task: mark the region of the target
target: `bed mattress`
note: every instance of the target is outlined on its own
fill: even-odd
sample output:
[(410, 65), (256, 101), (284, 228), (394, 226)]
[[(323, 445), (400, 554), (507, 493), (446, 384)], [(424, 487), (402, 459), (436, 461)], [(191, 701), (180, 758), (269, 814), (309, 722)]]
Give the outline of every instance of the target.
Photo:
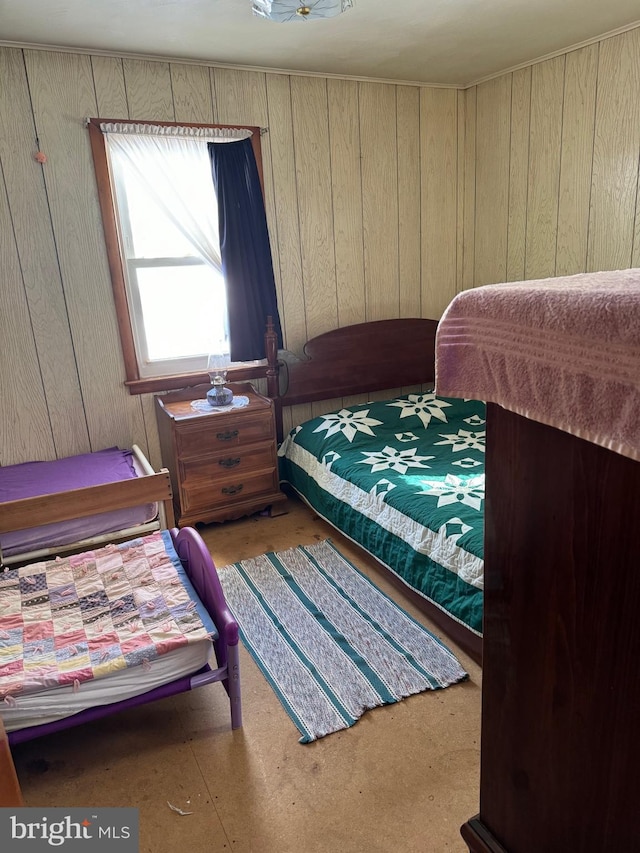
[(199, 671), (207, 662), (218, 630), (197, 595), (175, 551), (168, 530), (71, 557), (32, 564), (0, 573), (0, 712), (7, 731), (50, 722), (85, 709), (127, 699), (175, 679)]
[(431, 392), (349, 407), (311, 420), (293, 429), (279, 449), (281, 480), (288, 482), (315, 511), (378, 559), (412, 589), (480, 637), (482, 626), (485, 406), (481, 401), (438, 397)]
[[(132, 452), (114, 447), (99, 451), (51, 461), (40, 461), (0, 467), (0, 503), (31, 497), (45, 495), (134, 478), (141, 473), (136, 468)], [(135, 527), (152, 521), (157, 515), (157, 504), (146, 504), (139, 506), (3, 534), (0, 538), (0, 546), (5, 557), (46, 548), (54, 548), (77, 542), (96, 536)]]
[(208, 662), (212, 647), (209, 641), (200, 642), (171, 652), (158, 659), (148, 668), (127, 669), (87, 683), (81, 691), (75, 692), (72, 686), (47, 689), (39, 693), (22, 697), (15, 705), (5, 702), (1, 715), (7, 732), (35, 725), (41, 725), (73, 715), (89, 708), (110, 704), (134, 697), (181, 677), (197, 672)]

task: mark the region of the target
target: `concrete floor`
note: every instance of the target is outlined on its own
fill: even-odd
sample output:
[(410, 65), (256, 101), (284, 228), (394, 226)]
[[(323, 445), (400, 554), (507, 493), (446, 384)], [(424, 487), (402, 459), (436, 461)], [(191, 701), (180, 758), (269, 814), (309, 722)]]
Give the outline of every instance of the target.
[[(244, 727), (232, 733), (225, 691), (219, 683), (14, 748), (14, 761), (28, 806), (135, 806), (140, 812), (140, 852), (161, 853), (183, 850), (187, 853), (334, 853), (436, 853), (467, 850), (459, 834), (460, 825), (478, 811), (480, 703), (480, 668), (445, 638), (471, 677), (468, 681), (441, 691), (418, 694), (393, 705), (368, 711), (355, 726), (304, 746), (298, 743), (298, 732), (249, 655), (241, 649)], [(339, 549), (382, 588), (432, 631), (434, 627), (386, 581), (374, 562), (295, 499), (289, 499), (287, 514), (274, 518), (259, 516), (200, 529), (218, 566), (267, 552), (330, 537)], [(169, 808), (167, 802), (194, 814), (182, 816)]]

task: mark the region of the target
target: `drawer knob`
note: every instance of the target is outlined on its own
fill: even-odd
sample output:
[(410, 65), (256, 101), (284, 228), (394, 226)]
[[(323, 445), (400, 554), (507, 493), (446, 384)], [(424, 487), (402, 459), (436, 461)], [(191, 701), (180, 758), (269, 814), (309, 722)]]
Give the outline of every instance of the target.
[(226, 458), (219, 460), (218, 464), (225, 468), (231, 468), (237, 466), (241, 461), (239, 457), (235, 458)]
[(229, 430), (225, 432), (221, 432), (216, 434), (217, 439), (221, 441), (228, 441), (233, 439), (238, 436), (238, 429), (234, 430)]
[(223, 494), (230, 495), (234, 495), (240, 492), (243, 488), (243, 484), (236, 485), (232, 485), (224, 487), (221, 490)]

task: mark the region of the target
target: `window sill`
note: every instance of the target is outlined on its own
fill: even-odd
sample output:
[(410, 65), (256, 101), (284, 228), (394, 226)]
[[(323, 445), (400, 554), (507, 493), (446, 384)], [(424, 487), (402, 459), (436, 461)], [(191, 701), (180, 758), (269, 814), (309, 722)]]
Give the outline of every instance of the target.
[[(175, 390), (210, 382), (207, 372), (202, 372), (158, 377), (153, 377), (124, 381), (131, 395), (135, 395)], [(237, 382), (266, 377), (270, 368), (267, 361), (263, 360), (259, 363), (244, 367), (228, 367), (226, 382)]]

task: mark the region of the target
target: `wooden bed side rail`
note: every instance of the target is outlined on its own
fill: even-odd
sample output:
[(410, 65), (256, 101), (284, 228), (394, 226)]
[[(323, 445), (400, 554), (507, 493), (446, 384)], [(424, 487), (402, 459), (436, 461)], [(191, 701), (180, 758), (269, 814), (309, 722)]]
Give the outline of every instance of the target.
[(163, 468), (157, 473), (126, 480), (78, 489), (60, 493), (39, 496), (6, 502), (0, 505), (0, 534), (67, 520), (99, 514), (119, 509), (157, 502), (163, 503), (167, 518), (167, 527), (172, 527), (174, 523), (171, 482), (168, 470)]

